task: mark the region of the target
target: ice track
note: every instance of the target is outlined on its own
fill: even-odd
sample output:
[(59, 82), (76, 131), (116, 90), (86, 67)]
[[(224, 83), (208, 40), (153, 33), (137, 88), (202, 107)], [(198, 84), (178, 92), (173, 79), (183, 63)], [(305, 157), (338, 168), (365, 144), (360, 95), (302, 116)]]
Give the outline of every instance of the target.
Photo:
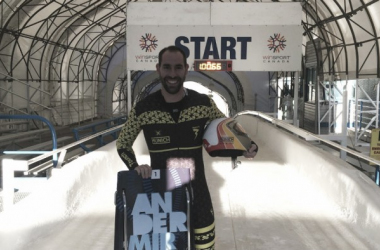
[[(208, 182), (214, 205), (217, 235), (216, 250), (339, 250), (380, 249), (378, 234), (380, 230), (380, 191), (373, 181), (352, 167), (329, 154), (308, 144), (253, 117), (243, 116), (238, 118), (240, 123), (245, 127), (260, 147), (258, 156), (252, 161), (241, 158), (241, 165), (232, 171), (230, 159), (224, 158), (211, 158), (204, 153)], [(115, 143), (111, 143), (66, 165), (60, 170), (55, 170), (53, 176), (37, 190), (15, 205), (12, 211), (0, 213), (0, 249), (5, 250), (27, 249), (32, 250), (92, 250), (113, 249), (114, 211), (114, 196), (117, 172), (125, 169), (116, 151)], [(140, 162), (149, 162), (140, 136), (134, 147), (139, 156)]]

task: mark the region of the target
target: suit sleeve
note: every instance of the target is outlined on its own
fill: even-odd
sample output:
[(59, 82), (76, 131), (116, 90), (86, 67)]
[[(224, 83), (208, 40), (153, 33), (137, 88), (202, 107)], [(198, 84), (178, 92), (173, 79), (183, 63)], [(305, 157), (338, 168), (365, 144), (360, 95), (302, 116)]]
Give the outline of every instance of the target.
[(122, 160), (126, 165), (129, 169), (133, 169), (138, 166), (135, 154), (132, 147), (134, 142), (141, 130), (140, 124), (137, 117), (135, 108), (132, 108), (127, 121), (124, 125), (122, 129), (116, 142), (117, 151)]

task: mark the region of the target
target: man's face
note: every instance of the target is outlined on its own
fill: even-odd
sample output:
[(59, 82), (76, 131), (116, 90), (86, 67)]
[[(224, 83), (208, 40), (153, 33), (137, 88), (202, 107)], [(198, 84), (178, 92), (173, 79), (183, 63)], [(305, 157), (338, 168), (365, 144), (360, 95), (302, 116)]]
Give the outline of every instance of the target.
[(178, 93), (182, 87), (186, 77), (188, 69), (188, 65), (184, 65), (184, 58), (180, 52), (174, 52), (166, 51), (162, 56), (161, 65), (156, 64), (156, 68), (159, 75), (163, 87), (168, 93), (173, 95)]

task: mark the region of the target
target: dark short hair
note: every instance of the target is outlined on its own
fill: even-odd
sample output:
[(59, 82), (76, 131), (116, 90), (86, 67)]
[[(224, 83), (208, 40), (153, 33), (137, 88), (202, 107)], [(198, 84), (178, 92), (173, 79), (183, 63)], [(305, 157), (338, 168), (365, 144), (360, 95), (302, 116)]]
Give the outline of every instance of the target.
[(162, 60), (162, 56), (166, 51), (173, 52), (180, 52), (182, 55), (184, 59), (184, 64), (186, 67), (187, 63), (187, 59), (184, 51), (178, 47), (173, 45), (171, 46), (169, 46), (162, 49), (159, 53), (159, 65), (161, 65)]

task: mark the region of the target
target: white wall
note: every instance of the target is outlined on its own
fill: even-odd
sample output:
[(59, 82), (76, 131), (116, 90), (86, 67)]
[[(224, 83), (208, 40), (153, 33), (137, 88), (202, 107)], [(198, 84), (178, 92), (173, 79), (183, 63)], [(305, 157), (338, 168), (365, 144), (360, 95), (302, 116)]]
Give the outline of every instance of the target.
[(286, 165), (290, 165), (294, 168), (310, 182), (317, 186), (319, 190), (335, 204), (337, 212), (347, 219), (347, 221), (357, 229), (365, 237), (378, 242), (378, 232), (380, 232), (380, 189), (371, 179), (344, 161), (322, 150), (311, 145), (295, 136), (281, 130), (266, 122), (252, 116), (247, 115), (236, 118), (239, 122), (247, 131), (252, 138), (258, 138), (265, 143), (258, 146), (273, 149), (273, 154), (282, 159)]
[[(120, 159), (115, 149), (115, 143), (111, 143), (95, 151), (80, 157), (76, 160), (66, 165), (61, 169), (54, 170), (53, 175), (45, 184), (15, 205), (13, 209), (7, 212), (0, 213), (0, 250), (30, 249), (26, 245), (46, 237), (49, 241), (49, 233), (53, 234), (55, 228), (63, 229), (67, 221), (80, 211), (91, 198), (99, 193), (103, 194), (111, 201), (106, 205), (112, 209), (114, 205), (112, 201), (116, 188), (117, 172), (126, 168)], [(109, 223), (113, 224), (112, 216)], [(108, 223), (101, 225), (106, 227)], [(57, 246), (56, 249), (58, 249), (63, 246)], [(102, 199), (98, 194), (98, 199)], [(79, 227), (77, 233), (80, 234)]]

